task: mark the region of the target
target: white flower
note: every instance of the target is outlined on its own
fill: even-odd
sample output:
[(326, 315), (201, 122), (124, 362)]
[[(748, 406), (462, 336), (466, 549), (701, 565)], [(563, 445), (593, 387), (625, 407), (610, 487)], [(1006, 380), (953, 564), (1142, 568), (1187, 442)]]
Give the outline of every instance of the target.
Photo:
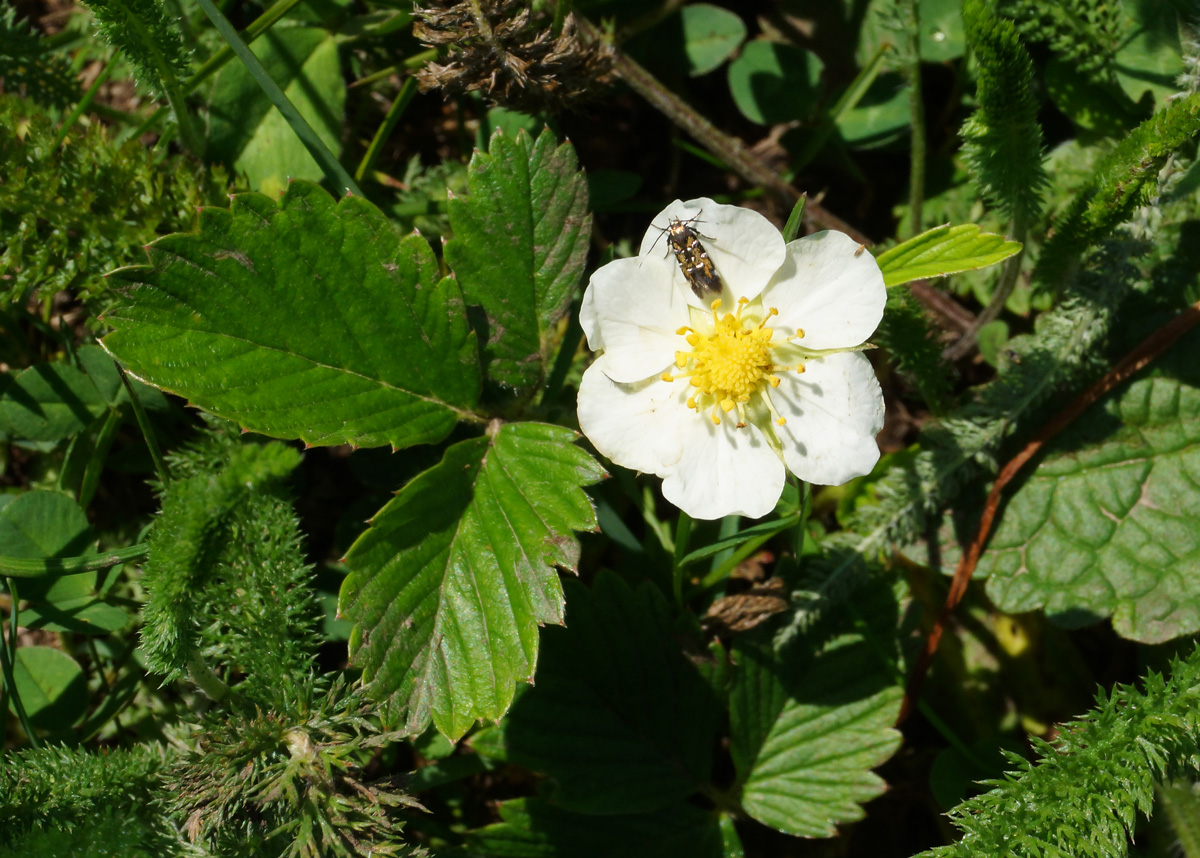
[[(783, 490), (786, 470), (811, 483), (834, 486), (869, 472), (880, 456), (874, 437), (883, 424), (883, 401), (879, 385), (861, 349), (880, 321), (886, 299), (883, 277), (873, 257), (845, 233), (826, 231), (787, 243), (766, 219), (753, 211), (704, 199), (672, 203), (655, 218), (642, 240), (639, 256), (614, 260), (592, 274), (579, 318), (592, 350), (601, 353), (583, 376), (577, 401), (580, 427), (598, 450), (616, 464), (662, 477), (664, 497), (695, 518), (710, 519), (735, 514), (758, 518), (772, 511)], [(686, 222), (709, 256), (724, 286), (719, 295), (697, 296), (675, 256), (666, 229), (674, 221)]]

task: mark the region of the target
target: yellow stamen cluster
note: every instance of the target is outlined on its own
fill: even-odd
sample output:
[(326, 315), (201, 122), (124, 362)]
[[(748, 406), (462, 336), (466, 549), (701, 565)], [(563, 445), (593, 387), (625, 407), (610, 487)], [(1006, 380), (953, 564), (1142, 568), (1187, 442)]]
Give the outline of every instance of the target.
[(749, 300), (740, 297), (736, 312), (720, 315), (721, 299), (712, 301), (712, 333), (702, 333), (689, 326), (682, 327), (676, 332), (684, 337), (691, 351), (676, 351), (675, 365), (682, 372), (662, 374), (661, 379), (668, 382), (687, 377), (695, 390), (686, 403), (699, 412), (711, 409), (710, 418), (715, 425), (721, 425), (721, 414), (737, 410), (738, 428), (747, 426), (746, 406), (757, 393), (779, 426), (787, 422), (778, 414), (769, 396), (769, 389), (780, 385), (780, 377), (774, 373), (785, 371), (804, 372), (804, 364), (781, 366), (773, 362), (773, 347), (804, 336), (801, 330), (779, 342), (773, 343), (774, 330), (766, 326), (767, 321), (779, 311), (771, 307), (758, 323), (742, 317)]

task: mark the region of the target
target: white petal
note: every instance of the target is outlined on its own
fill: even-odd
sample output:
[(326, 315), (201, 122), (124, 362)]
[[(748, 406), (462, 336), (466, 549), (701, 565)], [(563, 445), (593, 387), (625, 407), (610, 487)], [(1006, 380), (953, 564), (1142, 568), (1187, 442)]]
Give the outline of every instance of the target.
[(695, 418), (680, 427), (683, 453), (680, 461), (664, 473), (663, 494), (667, 500), (694, 518), (713, 519), (735, 514), (755, 518), (771, 513), (782, 493), (786, 474), (783, 463), (754, 426), (737, 430), (734, 419), (724, 418), (720, 426), (714, 426), (708, 415), (692, 412)]
[(674, 269), (674, 281), (694, 306), (709, 309), (692, 291), (670, 252), (665, 231), (672, 218), (687, 221), (694, 218), (691, 224), (734, 300), (740, 297), (752, 298), (760, 293), (785, 260), (786, 252), (780, 231), (760, 214), (747, 208), (718, 204), (707, 197), (682, 202), (675, 200), (655, 217), (643, 238), (639, 252), (642, 257), (654, 256), (671, 259)]
[(844, 352), (807, 362), (805, 373), (780, 372), (781, 384), (771, 392), (771, 400), (787, 422), (775, 430), (783, 447), (783, 456), (789, 470), (804, 481), (820, 485), (839, 485), (870, 472), (879, 458), (875, 436), (883, 426), (884, 405), (880, 387), (869, 361), (860, 353)]
[(631, 384), (619, 384), (605, 374), (609, 355), (605, 352), (586, 370), (582, 378), (578, 398), (578, 419), (582, 430), (599, 452), (617, 464), (630, 469), (660, 475), (679, 461), (683, 454), (680, 425), (695, 414), (686, 407), (687, 380), (669, 383), (654, 379)]
[(676, 350), (686, 345), (676, 331), (689, 320), (688, 306), (681, 293), (673, 287), (669, 269), (674, 264), (651, 258), (634, 257), (614, 260), (597, 270), (592, 276), (581, 306), (580, 319), (590, 346), (595, 350), (601, 342), (606, 355), (606, 374), (615, 381), (633, 382), (657, 375), (673, 363)]
[(874, 331), (882, 317), (887, 295), (882, 275), (873, 256), (864, 250), (856, 256), (861, 246), (846, 234), (825, 230), (787, 244), (787, 260), (763, 293), (764, 306), (779, 308), (777, 327), (805, 330), (805, 337), (797, 343), (808, 349), (844, 348), (862, 344)]
[(604, 343), (599, 331), (597, 316), (597, 310), (595, 305), (597, 290), (592, 288), (591, 281), (585, 290), (581, 303), (579, 318), (589, 349), (595, 352), (604, 351)]

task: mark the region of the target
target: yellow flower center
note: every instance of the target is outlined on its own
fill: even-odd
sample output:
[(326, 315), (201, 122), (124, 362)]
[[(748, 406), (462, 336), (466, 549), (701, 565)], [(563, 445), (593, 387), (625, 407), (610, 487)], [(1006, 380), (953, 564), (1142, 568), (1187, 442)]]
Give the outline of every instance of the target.
[(779, 311), (771, 307), (759, 321), (742, 316), (749, 299), (740, 298), (735, 313), (719, 314), (720, 298), (711, 303), (711, 330), (704, 333), (688, 325), (677, 330), (691, 349), (676, 351), (675, 365), (682, 372), (662, 374), (661, 379), (668, 382), (687, 377), (694, 389), (686, 404), (699, 412), (710, 411), (711, 422), (720, 426), (722, 414), (737, 410), (737, 428), (747, 426), (747, 406), (757, 394), (779, 426), (787, 422), (778, 414), (769, 397), (769, 390), (780, 385), (779, 371), (804, 372), (803, 363), (783, 366), (776, 364), (773, 352), (776, 347), (804, 336), (802, 329), (780, 341), (773, 341), (775, 331), (765, 323)]

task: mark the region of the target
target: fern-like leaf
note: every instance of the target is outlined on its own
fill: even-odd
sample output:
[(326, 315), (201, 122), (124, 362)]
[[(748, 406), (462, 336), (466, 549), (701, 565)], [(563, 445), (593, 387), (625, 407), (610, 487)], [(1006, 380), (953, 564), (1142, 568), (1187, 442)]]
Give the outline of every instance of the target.
[(42, 104), (61, 109), (66, 107), (78, 98), (79, 88), (64, 57), (49, 50), (40, 36), (32, 30), (27, 21), (17, 19), (16, 7), (10, 6), (0, 13), (0, 45), (5, 46), (0, 53), (0, 82), (4, 91), (11, 93), (19, 92), (36, 99)]
[(1016, 22), (1017, 27), (1027, 38), (1047, 43), (1053, 51), (1097, 84), (1112, 81), (1114, 74), (1114, 57), (1123, 35), (1122, 3), (1111, 0), (1059, 0), (1049, 3), (1038, 0), (1002, 0), (999, 11), (1001, 15)]
[(1077, 195), (1071, 206), (1055, 226), (1055, 232), (1044, 246), (1035, 274), (1036, 281), (1053, 286), (1060, 284), (1075, 266), (1083, 253), (1109, 236), (1118, 225), (1130, 218), (1136, 208), (1146, 202), (1157, 183), (1157, 177), (1167, 158), (1186, 142), (1200, 133), (1200, 94), (1193, 94), (1176, 100), (1132, 131), (1100, 164), (1087, 187)]
[(97, 815), (106, 810), (119, 814), (139, 810), (153, 818), (147, 807), (160, 786), (160, 773), (168, 760), (167, 751), (156, 746), (139, 746), (129, 750), (114, 750), (102, 755), (79, 749), (56, 747), (16, 752), (7, 757), (0, 771), (0, 844), (12, 844), (16, 838), (31, 832), (50, 830), (69, 831), (79, 827), (91, 827)]
[(1200, 651), (1195, 649), (1187, 659), (1174, 662), (1169, 680), (1153, 672), (1146, 677), (1143, 691), (1131, 686), (1118, 686), (1109, 697), (1100, 692), (1096, 707), (1082, 718), (1063, 726), (1055, 743), (1034, 741), (1040, 761), (1036, 766), (1015, 755), (1009, 755), (1016, 768), (1003, 780), (990, 781), (991, 791), (963, 802), (950, 814), (955, 825), (964, 832), (959, 842), (922, 853), (930, 858), (981, 856), (1104, 858), (1125, 853), (1139, 814), (1148, 814), (1153, 804), (1155, 785), (1175, 777), (1197, 777), (1200, 769)]
[(165, 7), (159, 0), (90, 0), (87, 4), (94, 14), (98, 31), (107, 41), (121, 49), (137, 70), (140, 84), (164, 94), (177, 85), (178, 78), (187, 72), (188, 64), (179, 32), (168, 19)]
[(99, 125), (73, 131), (69, 145), (54, 147), (56, 132), (44, 106), (31, 100), (0, 93), (0, 163), (3, 167), (0, 183), (0, 303), (21, 303), (31, 296), (41, 297), (65, 289), (92, 301), (99, 311), (108, 302), (108, 287), (103, 273), (141, 258), (143, 246), (162, 234), (191, 229), (197, 206), (224, 202), (224, 172), (211, 172), (179, 156), (163, 157), (134, 140), (116, 148)]
[(1020, 232), (1038, 216), (1047, 179), (1043, 166), (1043, 149), (1041, 129), (1037, 121), (1038, 104), (1033, 92), (1032, 63), (1011, 21), (998, 16), (987, 0), (965, 0), (963, 14), (967, 36), (978, 60), (977, 110), (963, 126), (963, 156), (985, 198), (1017, 224)]
[(951, 374), (942, 356), (942, 346), (938, 341), (926, 315), (906, 287), (897, 287), (889, 290), (884, 316), (875, 338), (878, 344), (888, 349), (898, 370), (915, 383), (925, 401), (936, 414), (945, 408)]
[(312, 594), (301, 586), (307, 572), (299, 546), (296, 524), (279, 483), (300, 461), (295, 451), (281, 444), (239, 444), (217, 430), (174, 463), (178, 477), (165, 490), (161, 512), (147, 541), (151, 551), (144, 567), (144, 584), (150, 596), (143, 610), (142, 640), (149, 668), (172, 679), (182, 676), (202, 646), (209, 655), (218, 657), (268, 689), (308, 666), (306, 646), (292, 644), (293, 637), (303, 638), (303, 602)]

